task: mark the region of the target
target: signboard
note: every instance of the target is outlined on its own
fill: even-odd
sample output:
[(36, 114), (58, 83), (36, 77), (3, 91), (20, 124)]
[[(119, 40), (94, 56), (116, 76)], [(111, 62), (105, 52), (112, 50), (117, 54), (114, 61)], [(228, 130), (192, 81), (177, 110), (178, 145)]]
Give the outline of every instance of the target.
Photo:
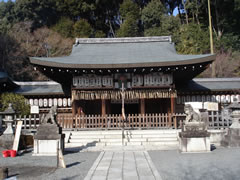
[(199, 109), (206, 109), (208, 111), (216, 111), (220, 110), (218, 108), (218, 103), (214, 102), (203, 102), (205, 103), (201, 102), (187, 102), (184, 104), (190, 104), (193, 108), (195, 111), (199, 111)]
[(32, 104), (30, 111), (31, 114), (39, 114), (39, 106), (33, 105)]
[(205, 102), (204, 105), (204, 109), (207, 109), (209, 111), (218, 111), (219, 110), (218, 107), (218, 103), (214, 102)]

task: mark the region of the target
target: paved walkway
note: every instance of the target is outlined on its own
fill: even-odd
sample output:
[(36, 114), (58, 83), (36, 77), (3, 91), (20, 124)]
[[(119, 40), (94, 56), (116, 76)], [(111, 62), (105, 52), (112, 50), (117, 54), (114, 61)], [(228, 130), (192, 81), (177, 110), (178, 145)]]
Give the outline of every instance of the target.
[(153, 163), (152, 162), (148, 152), (144, 151), (130, 151), (114, 152), (104, 151), (106, 152), (101, 152), (100, 154), (89, 171), (87, 175), (84, 180), (161, 180), (161, 178)]

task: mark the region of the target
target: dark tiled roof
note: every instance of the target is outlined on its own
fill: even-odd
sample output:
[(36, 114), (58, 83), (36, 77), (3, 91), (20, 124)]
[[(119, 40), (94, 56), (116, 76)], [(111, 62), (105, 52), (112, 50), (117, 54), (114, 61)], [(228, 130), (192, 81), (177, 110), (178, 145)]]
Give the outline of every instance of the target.
[(31, 82), (14, 82), (20, 86), (19, 88), (15, 90), (15, 93), (18, 93), (26, 96), (29, 95), (64, 95), (63, 90), (60, 84), (52, 81), (44, 81), (40, 82), (35, 81)]
[(0, 92), (4, 92), (10, 90), (14, 90), (12, 89), (17, 88), (17, 83), (16, 85), (8, 75), (6, 72), (0, 71)]
[(6, 72), (4, 72), (0, 71), (0, 79), (4, 78), (8, 78), (8, 76)]
[(240, 78), (196, 78), (186, 83), (188, 84), (180, 88), (181, 91), (239, 91), (240, 89)]
[[(240, 89), (240, 78), (195, 78), (187, 83), (184, 87), (179, 88), (178, 90), (183, 91), (189, 92), (192, 91), (239, 91)], [(52, 81), (47, 81), (43, 82), (14, 82), (20, 86), (15, 92), (24, 95), (64, 95), (63, 90), (60, 84)]]
[(127, 38), (119, 38), (77, 39), (76, 43), (73, 47), (72, 52), (69, 56), (63, 57), (42, 58), (38, 57), (34, 57), (30, 58), (31, 63), (38, 65), (48, 66), (52, 67), (73, 68), (119, 68), (138, 67), (161, 66), (168, 66), (185, 65), (206, 62), (210, 62), (215, 59), (215, 55), (205, 54), (207, 55), (183, 55), (177, 54), (174, 45), (171, 41), (171, 39), (168, 35), (164, 37), (149, 37)]

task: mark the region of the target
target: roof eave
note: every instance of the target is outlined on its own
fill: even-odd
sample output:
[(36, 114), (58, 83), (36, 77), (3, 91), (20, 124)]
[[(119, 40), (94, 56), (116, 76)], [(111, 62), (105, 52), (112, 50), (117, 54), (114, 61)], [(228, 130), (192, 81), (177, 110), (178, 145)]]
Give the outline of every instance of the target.
[(50, 61), (44, 61), (38, 58), (34, 57), (30, 57), (30, 62), (35, 65), (46, 66), (50, 67), (65, 68), (70, 68), (74, 69), (78, 68), (93, 69), (105, 69), (124, 68), (135, 68), (154, 67), (159, 67), (174, 66), (189, 65), (203, 63), (209, 62), (210, 63), (214, 61), (216, 57), (216, 55), (215, 54), (204, 57), (186, 60), (178, 61), (174, 61), (156, 62), (140, 63), (136, 63), (116, 64), (74, 64), (62, 63)]

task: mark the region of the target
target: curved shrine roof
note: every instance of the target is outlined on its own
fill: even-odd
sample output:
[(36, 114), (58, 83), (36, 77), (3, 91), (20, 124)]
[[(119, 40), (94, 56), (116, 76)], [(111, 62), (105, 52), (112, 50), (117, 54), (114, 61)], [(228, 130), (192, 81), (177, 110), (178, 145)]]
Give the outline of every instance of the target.
[(73, 47), (72, 52), (69, 56), (61, 57), (52, 57), (48, 58), (44, 57), (31, 57), (30, 60), (32, 64), (54, 67), (65, 68), (128, 68), (145, 67), (168, 66), (172, 66), (193, 64), (207, 62), (211, 62), (215, 59), (215, 55), (210, 54), (200, 55), (181, 55), (176, 52), (174, 45), (171, 41), (171, 36), (162, 36), (160, 37), (146, 37), (124, 38), (88, 38), (76, 39), (76, 43)]

